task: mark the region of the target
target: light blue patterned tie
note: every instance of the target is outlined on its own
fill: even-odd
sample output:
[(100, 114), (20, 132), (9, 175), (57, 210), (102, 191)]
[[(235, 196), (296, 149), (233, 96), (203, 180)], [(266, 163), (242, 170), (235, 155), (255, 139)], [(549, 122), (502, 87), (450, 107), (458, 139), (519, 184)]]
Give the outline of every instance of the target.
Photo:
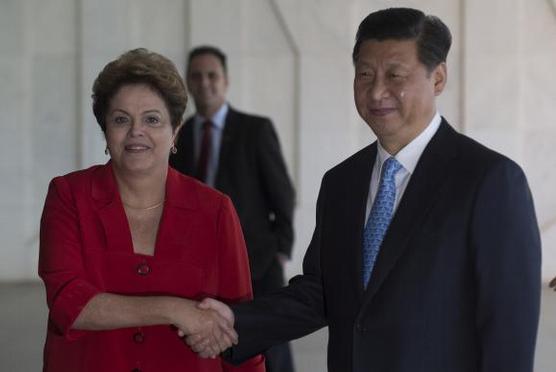
[(396, 194), (395, 175), (402, 167), (400, 163), (392, 156), (384, 162), (379, 185), (377, 193), (374, 201), (364, 230), (363, 239), (363, 284), (366, 289), (369, 280), (382, 242), (392, 217)]

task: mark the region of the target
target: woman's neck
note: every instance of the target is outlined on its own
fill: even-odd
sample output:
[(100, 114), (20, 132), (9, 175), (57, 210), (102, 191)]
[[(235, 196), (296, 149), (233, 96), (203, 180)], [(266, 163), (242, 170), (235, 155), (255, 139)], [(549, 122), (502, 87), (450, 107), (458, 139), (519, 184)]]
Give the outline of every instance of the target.
[(114, 172), (120, 195), (123, 204), (134, 209), (145, 209), (163, 202), (165, 198), (165, 194), (167, 173), (167, 168), (158, 172), (147, 174), (132, 174), (115, 171)]

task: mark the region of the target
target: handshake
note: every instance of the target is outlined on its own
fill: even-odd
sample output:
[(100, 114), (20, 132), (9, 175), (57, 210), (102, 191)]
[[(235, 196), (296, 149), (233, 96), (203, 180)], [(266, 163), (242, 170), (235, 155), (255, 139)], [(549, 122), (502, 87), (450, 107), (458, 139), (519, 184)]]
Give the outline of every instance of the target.
[(186, 344), (202, 358), (215, 358), (221, 353), (233, 345), (238, 344), (238, 337), (237, 333), (234, 329), (234, 315), (232, 311), (226, 304), (211, 298), (207, 298), (196, 304), (192, 302), (188, 301), (187, 312), (182, 309), (177, 309), (172, 323), (177, 327), (178, 336), (183, 339)]

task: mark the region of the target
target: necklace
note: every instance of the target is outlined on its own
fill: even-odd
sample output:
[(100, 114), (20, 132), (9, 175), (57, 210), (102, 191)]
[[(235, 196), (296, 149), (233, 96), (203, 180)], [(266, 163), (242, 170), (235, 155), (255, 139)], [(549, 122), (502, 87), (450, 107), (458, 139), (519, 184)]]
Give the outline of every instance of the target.
[(135, 207), (128, 204), (122, 201), (123, 205), (131, 209), (147, 211), (147, 210), (151, 210), (160, 207), (165, 202), (164, 198), (162, 201), (158, 203), (148, 207), (143, 208), (141, 207)]

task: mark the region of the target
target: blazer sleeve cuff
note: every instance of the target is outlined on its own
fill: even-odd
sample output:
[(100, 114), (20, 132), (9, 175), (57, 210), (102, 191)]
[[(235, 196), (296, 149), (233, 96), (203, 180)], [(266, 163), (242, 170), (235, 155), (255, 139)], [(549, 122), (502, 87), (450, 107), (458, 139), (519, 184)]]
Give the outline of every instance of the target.
[(74, 340), (81, 337), (90, 331), (76, 330), (71, 328), (79, 314), (89, 301), (93, 297), (101, 292), (89, 283), (83, 280), (77, 279), (69, 284), (59, 293), (50, 310), (50, 320), (55, 326), (59, 333), (69, 340)]
[(229, 364), (225, 359), (223, 367), (224, 372), (265, 372), (265, 359), (263, 355), (258, 355), (249, 359), (248, 359), (242, 363), (238, 364)]

